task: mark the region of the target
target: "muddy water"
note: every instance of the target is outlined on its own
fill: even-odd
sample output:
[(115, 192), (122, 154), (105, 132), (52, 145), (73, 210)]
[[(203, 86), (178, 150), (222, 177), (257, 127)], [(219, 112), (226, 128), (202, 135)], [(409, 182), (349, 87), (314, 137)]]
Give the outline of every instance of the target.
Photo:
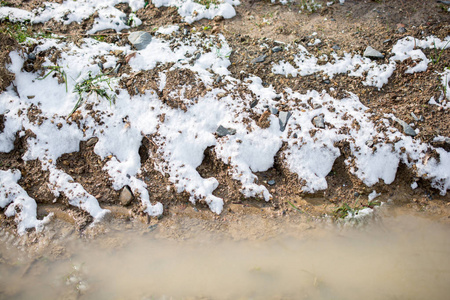
[(158, 235), (158, 229), (146, 234), (131, 231), (110, 233), (103, 237), (87, 242), (76, 241), (65, 245), (71, 253), (70, 258), (55, 260), (48, 259), (44, 256), (33, 260), (19, 259), (15, 262), (6, 259), (6, 252), (2, 253), (0, 268), (0, 298), (4, 299), (448, 299), (450, 291), (450, 226), (418, 217), (405, 215), (394, 217), (387, 217), (362, 226), (345, 228), (328, 225), (316, 225), (295, 231), (291, 227), (275, 238), (233, 241), (225, 236), (219, 237), (200, 231), (196, 237), (185, 240), (165, 239)]

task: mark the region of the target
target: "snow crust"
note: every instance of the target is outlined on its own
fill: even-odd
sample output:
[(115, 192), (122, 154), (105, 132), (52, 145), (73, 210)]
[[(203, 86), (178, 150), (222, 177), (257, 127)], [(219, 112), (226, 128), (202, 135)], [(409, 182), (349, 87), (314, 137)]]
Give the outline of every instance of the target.
[[(336, 53), (332, 53), (332, 61), (322, 65), (318, 63), (319, 59), (310, 54), (308, 50), (302, 45), (298, 45), (298, 54), (294, 56), (295, 67), (288, 62), (283, 61), (272, 65), (272, 72), (286, 76), (290, 75), (294, 77), (310, 75), (317, 73), (322, 72), (332, 78), (337, 74), (344, 74), (355, 77), (365, 77), (363, 84), (369, 86), (374, 86), (380, 89), (386, 84), (396, 68), (396, 62), (405, 60), (411, 58), (416, 64), (405, 71), (408, 74), (426, 71), (430, 61), (419, 48), (425, 49), (427, 48), (446, 49), (450, 47), (450, 36), (442, 40), (433, 36), (430, 36), (422, 40), (408, 36), (398, 41), (393, 47), (392, 52), (393, 56), (389, 58), (388, 63), (378, 63), (375, 61), (357, 54), (344, 53), (343, 57), (339, 57)], [(316, 43), (321, 43), (318, 38), (316, 42), (308, 44), (313, 47)], [(324, 59), (329, 58), (323, 54)]]
[(0, 170), (0, 207), (4, 209), (6, 206), (5, 215), (8, 217), (15, 217), (18, 233), (21, 235), (25, 233), (27, 229), (34, 228), (38, 231), (42, 230), (44, 225), (49, 222), (52, 215), (48, 215), (42, 220), (37, 220), (37, 205), (34, 199), (28, 196), (27, 192), (19, 185), (17, 183), (21, 177), (20, 172), (11, 170), (5, 171)]
[[(133, 12), (145, 6), (145, 0), (66, 0), (61, 3), (49, 2), (44, 2), (44, 7), (38, 8), (30, 12), (22, 9), (4, 7), (0, 7), (0, 21), (7, 17), (13, 21), (30, 21), (34, 23), (44, 23), (52, 19), (61, 22), (66, 25), (70, 24), (74, 22), (80, 23), (84, 20), (88, 19), (95, 11), (99, 15), (95, 18), (93, 27), (85, 33), (92, 34), (105, 29), (113, 29), (119, 32), (124, 29), (130, 28), (128, 21), (126, 14), (115, 8), (114, 6), (120, 3), (127, 3), (131, 8)], [(138, 26), (142, 23), (134, 14), (130, 25)]]
[(232, 7), (240, 4), (240, 0), (218, 0), (217, 4), (211, 3), (209, 7), (207, 7), (192, 0), (152, 0), (152, 3), (157, 7), (165, 6), (169, 6), (176, 7), (179, 14), (188, 23), (192, 23), (199, 20), (204, 19), (202, 18), (212, 19), (217, 16), (222, 16), (227, 19), (234, 17), (236, 14), (236, 10)]

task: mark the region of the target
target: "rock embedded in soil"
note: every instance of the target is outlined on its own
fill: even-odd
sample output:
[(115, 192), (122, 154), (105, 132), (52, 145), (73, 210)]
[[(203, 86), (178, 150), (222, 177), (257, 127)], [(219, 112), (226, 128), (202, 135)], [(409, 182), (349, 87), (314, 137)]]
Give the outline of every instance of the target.
[(325, 128), (324, 118), (323, 115), (317, 115), (319, 116), (315, 116), (312, 121), (313, 121), (314, 126), (318, 128)]
[(127, 186), (125, 186), (122, 190), (119, 197), (119, 202), (120, 200), (121, 205), (126, 206), (128, 206), (131, 202), (133, 199), (133, 195), (129, 187)]
[(283, 132), (285, 130), (287, 123), (289, 119), (292, 114), (289, 112), (287, 112), (283, 111), (279, 113), (279, 118), (280, 130)]
[(283, 48), (279, 46), (276, 46), (272, 48), (272, 52), (279, 52), (283, 50)]
[(266, 183), (269, 183), (267, 184), (271, 186), (275, 185), (276, 181), (275, 183), (275, 180), (270, 180)]
[(267, 56), (266, 55), (262, 55), (252, 60), (251, 63), (256, 64), (254, 63), (259, 63), (264, 62)]
[(414, 136), (413, 137), (417, 135), (416, 131), (408, 124), (404, 121), (399, 119), (394, 120), (403, 127), (403, 131), (406, 135), (410, 136)]
[(137, 31), (129, 34), (128, 39), (131, 44), (138, 50), (141, 50), (145, 48), (151, 42), (152, 38), (152, 36), (147, 32), (141, 31)]
[(364, 52), (363, 56), (369, 58), (375, 59), (379, 59), (384, 58), (384, 55), (380, 52), (376, 50), (370, 46), (368, 46)]
[(236, 130), (232, 128), (226, 128), (221, 125), (217, 128), (216, 132), (220, 138), (221, 137), (228, 135), (232, 135), (236, 134)]

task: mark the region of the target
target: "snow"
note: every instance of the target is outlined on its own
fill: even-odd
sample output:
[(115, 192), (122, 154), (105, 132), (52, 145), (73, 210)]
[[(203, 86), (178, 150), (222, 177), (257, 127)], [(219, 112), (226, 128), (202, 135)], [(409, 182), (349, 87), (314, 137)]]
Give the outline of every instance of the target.
[[(116, 191), (128, 186), (139, 199), (144, 211), (152, 217), (163, 214), (163, 199), (156, 199), (148, 192), (138, 151), (143, 139), (150, 139), (157, 150), (150, 152), (157, 170), (167, 177), (176, 192), (187, 192), (193, 204), (203, 200), (214, 213), (221, 214), (224, 200), (213, 194), (220, 184), (215, 177), (203, 178), (197, 170), (204, 160), (204, 152), (211, 148), (216, 157), (228, 166), (228, 175), (240, 183), (243, 196), (270, 200), (272, 195), (256, 174), (271, 169), (277, 157), (287, 170), (297, 175), (303, 190), (312, 193), (327, 188), (327, 178), (344, 144), (348, 153), (344, 161), (350, 172), (371, 187), (381, 180), (387, 185), (394, 181), (400, 162), (417, 171), (417, 176), (429, 179), (432, 186), (444, 195), (450, 187), (450, 153), (405, 135), (394, 126), (395, 115), (382, 115), (376, 120), (356, 95), (350, 93), (338, 99), (323, 91), (296, 91), (287, 86), (281, 94), (253, 74), (242, 73), (242, 79), (233, 77), (229, 69), (232, 50), (223, 35), (202, 36), (191, 32), (189, 40), (171, 34), (179, 30), (178, 25), (158, 28), (147, 48), (133, 52), (129, 46), (119, 46), (85, 38), (81, 44), (50, 39), (33, 40), (36, 45), (34, 53), (62, 51), (56, 63), (67, 76), (67, 87), (54, 76), (42, 78), (43, 74), (23, 71), (25, 54), (19, 51), (11, 52), (9, 70), (15, 74), (14, 86), (0, 94), (0, 113), (3, 117), (4, 128), (0, 135), (0, 152), (13, 151), (16, 135), (23, 136), (27, 130), (35, 134), (27, 139), (27, 150), (22, 156), (23, 161), (40, 160), (43, 170), (49, 173), (48, 186), (56, 197), (64, 195), (70, 204), (87, 212), (98, 222), (109, 212), (72, 177), (57, 166), (57, 161), (63, 154), (79, 151), (80, 143), (94, 137), (98, 138), (93, 151), (105, 163), (104, 170)], [(383, 88), (401, 61), (411, 58), (415, 62), (405, 73), (424, 72), (430, 62), (421, 49), (431, 48), (448, 49), (450, 37), (442, 40), (432, 36), (422, 39), (404, 38), (396, 42), (387, 60), (377, 61), (350, 53), (315, 57), (300, 43), (292, 64), (285, 61), (272, 64), (272, 73), (296, 77), (322, 73), (332, 79), (337, 73), (361, 79), (363, 84)], [(29, 18), (36, 23), (54, 19), (65, 24), (82, 21), (95, 11), (99, 13), (89, 33), (109, 28), (119, 31), (128, 27), (123, 14), (112, 6), (120, 1), (87, 1), (44, 3), (43, 8), (31, 12), (0, 8), (0, 17), (18, 20)], [(20, 178), (19, 170), (0, 171), (0, 204), (9, 216), (15, 215), (21, 234), (29, 228), (41, 229), (46, 220), (36, 219), (36, 203), (17, 183)], [(94, 94), (83, 94), (83, 104), (75, 114), (80, 117), (77, 122), (67, 117), (80, 96), (73, 89), (90, 77), (104, 76), (98, 66), (100, 60), (106, 69), (114, 68), (119, 61), (117, 51), (129, 56), (130, 74), (105, 77), (109, 80), (98, 85), (115, 98), (114, 104)], [(153, 0), (156, 6), (175, 6), (186, 22), (222, 15), (226, 18), (234, 16), (238, 1), (226, 1), (207, 9), (190, 0)], [(188, 82), (180, 82), (178, 88), (169, 92), (170, 97), (177, 97), (185, 107), (170, 107), (157, 95), (167, 87), (170, 72), (180, 72), (184, 70), (193, 72), (191, 80), (209, 87), (203, 94), (190, 98), (185, 95), (191, 87)], [(132, 96), (118, 82), (133, 80), (133, 74), (157, 68), (156, 91), (149, 88)], [(267, 128), (259, 127), (253, 116), (262, 114), (269, 106), (291, 115), (284, 131), (280, 126), (279, 114), (270, 114)], [(450, 70), (439, 73), (445, 97), (449, 97)], [(214, 133), (220, 125), (236, 130), (236, 134), (220, 137)], [(449, 108), (443, 93), (440, 99), (431, 98), (429, 103)], [(144, 6), (144, 1), (126, 1), (134, 11)], [(318, 116), (324, 117), (324, 128), (317, 128), (311, 121)], [(224, 84), (219, 89), (210, 86), (219, 75)], [(429, 149), (434, 150), (440, 158), (425, 158)], [(43, 65), (50, 69), (54, 64), (45, 56)], [(248, 104), (256, 99), (259, 103), (251, 110)], [(28, 118), (28, 112), (36, 114), (36, 120)], [(370, 200), (379, 195), (375, 191), (368, 196)], [(358, 212), (363, 215), (372, 211), (368, 209)], [(326, 64), (318, 64), (323, 59), (329, 60)], [(279, 106), (280, 97), (285, 106)]]
[[(432, 36), (422, 40), (411, 37), (406, 37), (400, 40), (393, 46), (392, 50), (393, 56), (389, 58), (388, 62), (379, 64), (375, 61), (357, 54), (346, 53), (341, 57), (334, 53), (332, 55), (332, 62), (328, 62), (323, 65), (318, 64), (318, 58), (314, 57), (304, 46), (298, 45), (299, 52), (294, 56), (295, 67), (284, 61), (277, 63), (273, 63), (272, 68), (273, 73), (286, 76), (290, 75), (296, 77), (297, 75), (304, 76), (322, 72), (332, 78), (337, 74), (345, 74), (356, 77), (364, 77), (365, 72), (367, 72), (366, 78), (363, 84), (369, 86), (374, 86), (380, 89), (386, 84), (396, 68), (397, 61), (403, 61), (409, 58), (416, 62), (416, 65), (407, 69), (405, 73), (409, 74), (419, 72), (423, 72), (427, 70), (430, 61), (421, 50), (416, 48), (426, 49), (427, 48), (446, 49), (450, 47), (450, 36), (443, 40)], [(314, 42), (307, 45), (314, 46), (321, 41), (316, 38)]]
[(208, 7), (207, 7), (192, 0), (152, 0), (152, 3), (157, 7), (166, 6), (177, 7), (177, 10), (180, 16), (182, 16), (185, 22), (190, 23), (203, 19), (203, 18), (212, 19), (217, 16), (222, 16), (226, 19), (233, 18), (236, 14), (236, 10), (232, 7), (240, 4), (240, 0), (218, 0), (216, 5), (213, 1)]
[(34, 199), (28, 196), (27, 192), (17, 183), (21, 177), (20, 171), (10, 171), (12, 170), (4, 171), (0, 170), (0, 208), (6, 208), (5, 213), (7, 217), (15, 216), (15, 220), (18, 226), (17, 229), (19, 234), (21, 235), (25, 233), (27, 229), (34, 228), (38, 231), (42, 230), (44, 225), (50, 221), (52, 215), (48, 215), (42, 220), (37, 220), (37, 205)]

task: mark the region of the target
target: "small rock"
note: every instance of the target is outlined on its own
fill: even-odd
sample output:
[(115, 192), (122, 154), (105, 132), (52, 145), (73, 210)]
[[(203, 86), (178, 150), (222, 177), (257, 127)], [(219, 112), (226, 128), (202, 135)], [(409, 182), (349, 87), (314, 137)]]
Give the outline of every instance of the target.
[(33, 53), (29, 53), (28, 56), (28, 60), (33, 61), (37, 60), (36, 59), (36, 55)]
[(364, 57), (371, 58), (375, 59), (384, 58), (384, 55), (370, 46), (368, 46), (365, 51), (363, 55)]
[(279, 113), (277, 112), (279, 112), (277, 108), (270, 106), (269, 109), (271, 113), (275, 115)]
[(360, 193), (359, 192), (355, 192), (354, 195), (355, 197), (359, 197), (360, 195)]
[(279, 118), (280, 130), (283, 132), (285, 130), (287, 123), (289, 119), (292, 114), (289, 112), (287, 112), (283, 111), (279, 113)]
[(405, 33), (407, 31), (404, 24), (399, 23), (398, 25), (397, 23), (397, 32), (400, 33)]
[(298, 137), (297, 133), (294, 133), (293, 136), (293, 138), (298, 138)]
[(399, 119), (394, 120), (403, 127), (403, 130), (406, 135), (413, 136), (413, 137), (417, 135), (416, 131), (408, 124), (404, 121)]
[(266, 183), (269, 183), (267, 184), (271, 186), (275, 185), (276, 181), (275, 183), (275, 180), (270, 180)]
[(251, 63), (256, 64), (254, 63), (259, 63), (264, 62), (267, 56), (266, 55), (262, 55), (252, 60)]
[(323, 81), (325, 84), (329, 84), (332, 82), (328, 79), (327, 79)]
[(86, 142), (86, 146), (89, 147), (95, 145), (98, 141), (99, 139), (97, 137), (93, 137), (87, 140), (89, 141)]
[(224, 97), (227, 95), (225, 93), (221, 92), (217, 94), (217, 96), (219, 99)]
[(276, 96), (275, 96), (273, 100), (275, 101), (279, 101), (283, 98), (279, 95), (278, 95)]
[(258, 103), (259, 102), (258, 99), (256, 99), (250, 103), (250, 108), (252, 108), (256, 107), (256, 106)]
[(114, 69), (113, 72), (114, 74), (118, 74), (119, 70), (122, 65), (121, 63), (118, 63)]
[(318, 103), (313, 103), (312, 105), (314, 109), (318, 109), (322, 108), (322, 105)]
[(391, 39), (387, 39), (383, 41), (383, 44), (386, 44), (391, 42)]
[(236, 130), (232, 128), (226, 128), (221, 125), (217, 128), (216, 132), (220, 138), (221, 137), (228, 135), (234, 135), (236, 132)]
[(125, 206), (129, 205), (133, 199), (133, 195), (129, 187), (127, 186), (125, 186), (122, 190), (119, 197), (119, 200), (122, 205)]
[(102, 71), (104, 70), (104, 66), (103, 66), (102, 62), (98, 62), (98, 64), (97, 64), (101, 72)]
[(283, 50), (283, 48), (279, 46), (276, 46), (272, 48), (272, 52), (279, 52)]
[(341, 49), (341, 47), (337, 45), (334, 45), (333, 47), (332, 45), (332, 49), (336, 51)]
[(374, 146), (374, 144), (373, 140), (368, 140), (364, 143), (370, 148)]
[(312, 121), (313, 121), (314, 126), (318, 128), (325, 128), (324, 118), (323, 115), (317, 115), (319, 116), (315, 116)]
[(151, 34), (147, 32), (141, 31), (137, 31), (129, 34), (128, 39), (131, 44), (138, 50), (142, 50), (143, 49), (151, 42), (152, 38)]

